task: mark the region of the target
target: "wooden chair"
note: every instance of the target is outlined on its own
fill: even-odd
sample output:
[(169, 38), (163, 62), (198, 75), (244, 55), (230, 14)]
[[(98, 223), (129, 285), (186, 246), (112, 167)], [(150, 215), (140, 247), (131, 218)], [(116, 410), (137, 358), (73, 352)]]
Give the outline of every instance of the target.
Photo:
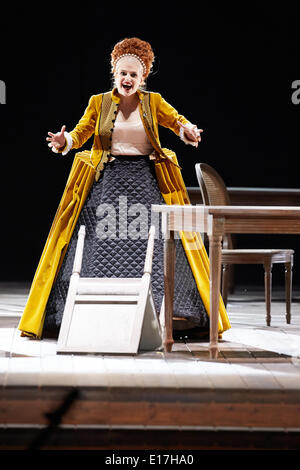
[(151, 226), (149, 234), (143, 274), (141, 278), (85, 278), (80, 276), (85, 235), (85, 226), (81, 226), (79, 231), (74, 263), (59, 335), (57, 347), (57, 353), (103, 353), (136, 354), (141, 350), (149, 350), (162, 349), (162, 334), (152, 295), (151, 282), (152, 265), (155, 231), (155, 227)]
[[(226, 234), (223, 240), (222, 259), (222, 295), (225, 305), (227, 304), (228, 288), (228, 266), (236, 264), (262, 264), (264, 267), (265, 291), (266, 311), (266, 322), (269, 327), (271, 323), (271, 300), (272, 278), (272, 266), (276, 263), (285, 263), (285, 281), (286, 303), (286, 322), (290, 324), (291, 318), (292, 277), (293, 257), (295, 251), (283, 249), (235, 249), (233, 245), (233, 240), (231, 234)], [(230, 198), (224, 182), (216, 170), (207, 164), (203, 163), (196, 163), (195, 169), (204, 205), (230, 205)]]

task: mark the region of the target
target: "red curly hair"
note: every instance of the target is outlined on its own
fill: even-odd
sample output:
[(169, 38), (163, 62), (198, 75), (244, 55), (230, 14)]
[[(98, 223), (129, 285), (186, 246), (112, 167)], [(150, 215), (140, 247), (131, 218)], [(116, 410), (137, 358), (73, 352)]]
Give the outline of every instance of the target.
[(116, 44), (113, 49), (111, 55), (111, 60), (112, 70), (114, 73), (116, 63), (119, 57), (125, 54), (134, 54), (138, 56), (142, 60), (145, 65), (146, 70), (143, 75), (144, 79), (147, 78), (151, 70), (154, 59), (154, 54), (151, 45), (147, 42), (135, 37), (131, 38), (126, 38)]

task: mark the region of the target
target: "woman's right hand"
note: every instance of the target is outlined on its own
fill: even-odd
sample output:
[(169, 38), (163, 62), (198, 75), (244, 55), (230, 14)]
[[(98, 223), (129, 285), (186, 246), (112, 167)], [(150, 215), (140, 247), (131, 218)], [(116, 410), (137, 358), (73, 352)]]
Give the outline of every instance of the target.
[(57, 150), (64, 147), (66, 143), (66, 140), (64, 134), (66, 127), (67, 126), (63, 125), (60, 132), (58, 132), (55, 134), (51, 132), (48, 132), (48, 135), (51, 137), (47, 137), (46, 140), (50, 142), (49, 143), (48, 146)]

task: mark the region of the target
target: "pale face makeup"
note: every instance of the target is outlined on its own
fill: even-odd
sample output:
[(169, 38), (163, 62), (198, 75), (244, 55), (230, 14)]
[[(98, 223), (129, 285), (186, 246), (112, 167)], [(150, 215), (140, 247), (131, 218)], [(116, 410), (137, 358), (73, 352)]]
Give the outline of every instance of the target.
[(143, 69), (138, 59), (131, 57), (122, 57), (117, 63), (116, 70), (114, 74), (115, 82), (119, 94), (127, 97), (132, 95), (136, 93), (136, 92), (143, 82)]

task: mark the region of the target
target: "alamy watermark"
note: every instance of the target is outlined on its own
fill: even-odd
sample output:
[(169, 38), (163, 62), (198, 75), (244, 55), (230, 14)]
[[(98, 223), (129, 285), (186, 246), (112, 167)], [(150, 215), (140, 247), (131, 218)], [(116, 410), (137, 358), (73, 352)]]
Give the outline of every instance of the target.
[[(155, 230), (155, 238), (164, 240), (169, 238), (170, 234), (169, 226), (166, 220), (162, 220), (164, 216), (141, 203), (136, 203), (129, 205), (126, 194), (117, 198), (113, 203), (105, 203), (99, 204), (96, 210), (97, 223), (96, 226), (96, 235), (101, 240), (118, 239), (123, 240), (127, 239), (136, 240), (140, 239), (147, 240), (149, 233), (150, 226), (154, 224)], [(200, 234), (205, 231), (204, 205), (196, 205), (192, 211), (187, 212), (183, 209), (176, 212), (176, 221), (172, 220), (172, 226), (180, 224), (181, 229), (185, 234), (185, 239), (188, 249), (193, 250), (197, 250), (202, 247), (199, 244), (199, 238), (195, 234), (195, 229), (191, 230), (191, 227), (201, 227), (196, 231)], [(180, 232), (174, 229), (174, 239), (181, 239)]]
[[(117, 204), (102, 203), (97, 207), (96, 214), (98, 221), (96, 228), (96, 234), (98, 238), (102, 240), (119, 238), (120, 239), (125, 239), (129, 238), (133, 240), (148, 238), (149, 224), (149, 212), (146, 206), (140, 203), (136, 203), (129, 206), (128, 207), (127, 196), (120, 196), (116, 202)], [(151, 213), (150, 224), (155, 226), (157, 235), (158, 234), (159, 222), (158, 213)]]
[(292, 90), (295, 90), (292, 92), (291, 99), (292, 103), (296, 105), (300, 104), (300, 80), (294, 80), (291, 85)]
[(4, 81), (2, 80), (0, 80), (0, 104), (6, 104), (6, 85)]

